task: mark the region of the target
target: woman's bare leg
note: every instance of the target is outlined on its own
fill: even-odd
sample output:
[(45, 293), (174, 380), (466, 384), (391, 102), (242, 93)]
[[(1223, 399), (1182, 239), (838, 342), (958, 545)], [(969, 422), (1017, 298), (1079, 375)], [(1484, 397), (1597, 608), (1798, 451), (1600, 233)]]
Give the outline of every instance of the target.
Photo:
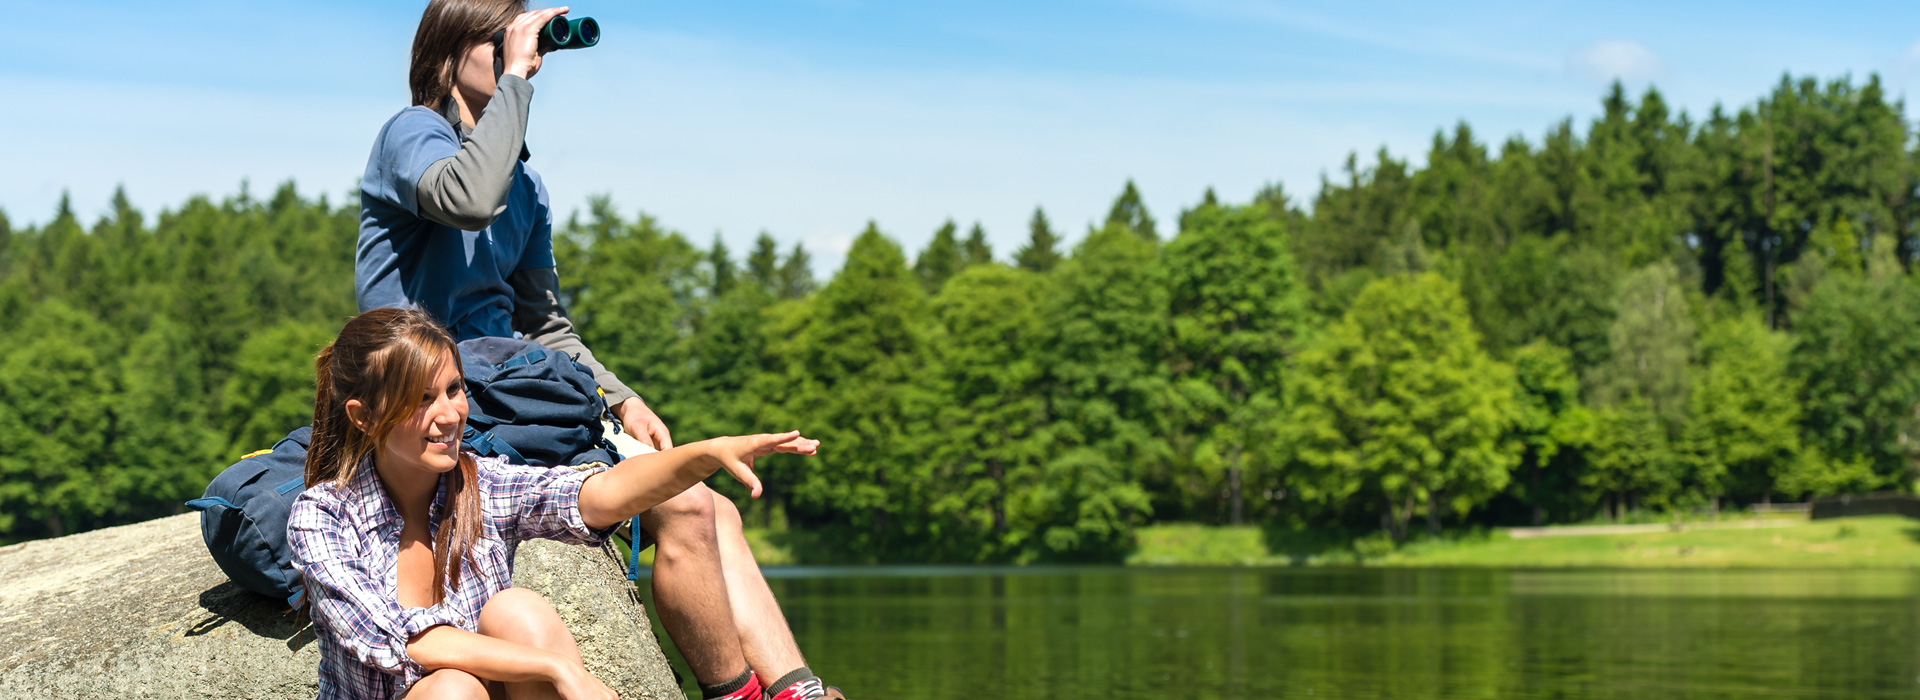
[[(578, 662), (581, 658), (576, 642), (558, 614), (542, 596), (528, 589), (513, 587), (495, 594), (482, 608), (478, 623), (480, 634), (558, 653)], [(552, 684), (545, 682), (505, 683), (506, 696), (515, 700), (538, 700), (557, 699), (561, 697)]]
[(478, 678), (464, 671), (456, 669), (439, 669), (420, 679), (408, 690), (406, 697), (410, 700), (483, 700), (489, 697), (487, 686)]

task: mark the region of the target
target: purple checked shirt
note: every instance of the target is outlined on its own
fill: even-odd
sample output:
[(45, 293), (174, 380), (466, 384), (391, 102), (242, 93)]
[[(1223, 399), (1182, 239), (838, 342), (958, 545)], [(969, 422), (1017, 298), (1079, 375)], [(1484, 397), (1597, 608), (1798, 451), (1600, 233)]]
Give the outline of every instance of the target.
[[(533, 537), (598, 546), (615, 528), (593, 531), (582, 520), (577, 503), (583, 480), (606, 467), (577, 471), (570, 467), (544, 468), (510, 464), (503, 458), (477, 458), (484, 532), (462, 569), (459, 589), (433, 608), (401, 607), (396, 597), (397, 557), (402, 521), (369, 462), (363, 464), (346, 484), (328, 483), (311, 487), (296, 499), (289, 516), (288, 536), (295, 567), (303, 576), (322, 656), (319, 666), (319, 699), (386, 699), (400, 695), (427, 672), (406, 654), (407, 641), (431, 627), (444, 624), (475, 632), (481, 607), (496, 593), (511, 586), (512, 562), (519, 543)], [(444, 515), (444, 480), (429, 511), (429, 531), (436, 531)]]

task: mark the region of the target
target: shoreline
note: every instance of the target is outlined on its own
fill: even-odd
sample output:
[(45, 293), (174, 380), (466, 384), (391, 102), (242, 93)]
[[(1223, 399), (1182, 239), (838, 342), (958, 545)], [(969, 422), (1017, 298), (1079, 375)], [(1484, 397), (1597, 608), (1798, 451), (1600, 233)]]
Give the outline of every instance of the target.
[[(1920, 569), (1920, 521), (1899, 516), (1868, 516), (1811, 521), (1800, 515), (1769, 515), (1690, 522), (1560, 526), (1446, 533), (1438, 538), (1420, 538), (1393, 548), (1377, 537), (1310, 547), (1270, 546), (1260, 527), (1163, 524), (1139, 528), (1139, 548), (1122, 562), (1091, 564), (986, 564), (898, 563), (872, 567), (903, 571), (969, 570), (1019, 573), (1078, 568), (1317, 567), (1562, 569)], [(747, 531), (750, 546), (768, 575), (793, 576), (805, 571), (854, 570), (862, 566), (806, 561), (779, 543), (777, 534), (756, 527)], [(643, 553), (642, 564), (651, 564), (651, 550)]]

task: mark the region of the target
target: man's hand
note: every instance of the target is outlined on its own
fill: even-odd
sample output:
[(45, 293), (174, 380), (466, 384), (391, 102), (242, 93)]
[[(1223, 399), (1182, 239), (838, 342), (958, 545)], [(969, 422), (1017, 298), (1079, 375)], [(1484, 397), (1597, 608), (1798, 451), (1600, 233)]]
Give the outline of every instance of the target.
[(638, 396), (625, 400), (613, 408), (613, 412), (620, 420), (625, 432), (640, 441), (662, 451), (673, 448), (673, 444), (670, 432), (661, 420)]

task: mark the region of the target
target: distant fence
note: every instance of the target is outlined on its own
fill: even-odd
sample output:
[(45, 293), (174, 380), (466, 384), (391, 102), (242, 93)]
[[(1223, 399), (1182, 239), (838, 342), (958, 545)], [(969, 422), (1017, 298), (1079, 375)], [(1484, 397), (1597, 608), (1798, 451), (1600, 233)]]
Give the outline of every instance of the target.
[(1813, 503), (1757, 503), (1749, 506), (1749, 510), (1755, 514), (1784, 513), (1810, 513)]
[(1832, 518), (1877, 515), (1900, 515), (1920, 520), (1920, 497), (1902, 493), (1875, 493), (1867, 494), (1834, 496), (1815, 499), (1812, 504), (1810, 518), (1814, 520)]

